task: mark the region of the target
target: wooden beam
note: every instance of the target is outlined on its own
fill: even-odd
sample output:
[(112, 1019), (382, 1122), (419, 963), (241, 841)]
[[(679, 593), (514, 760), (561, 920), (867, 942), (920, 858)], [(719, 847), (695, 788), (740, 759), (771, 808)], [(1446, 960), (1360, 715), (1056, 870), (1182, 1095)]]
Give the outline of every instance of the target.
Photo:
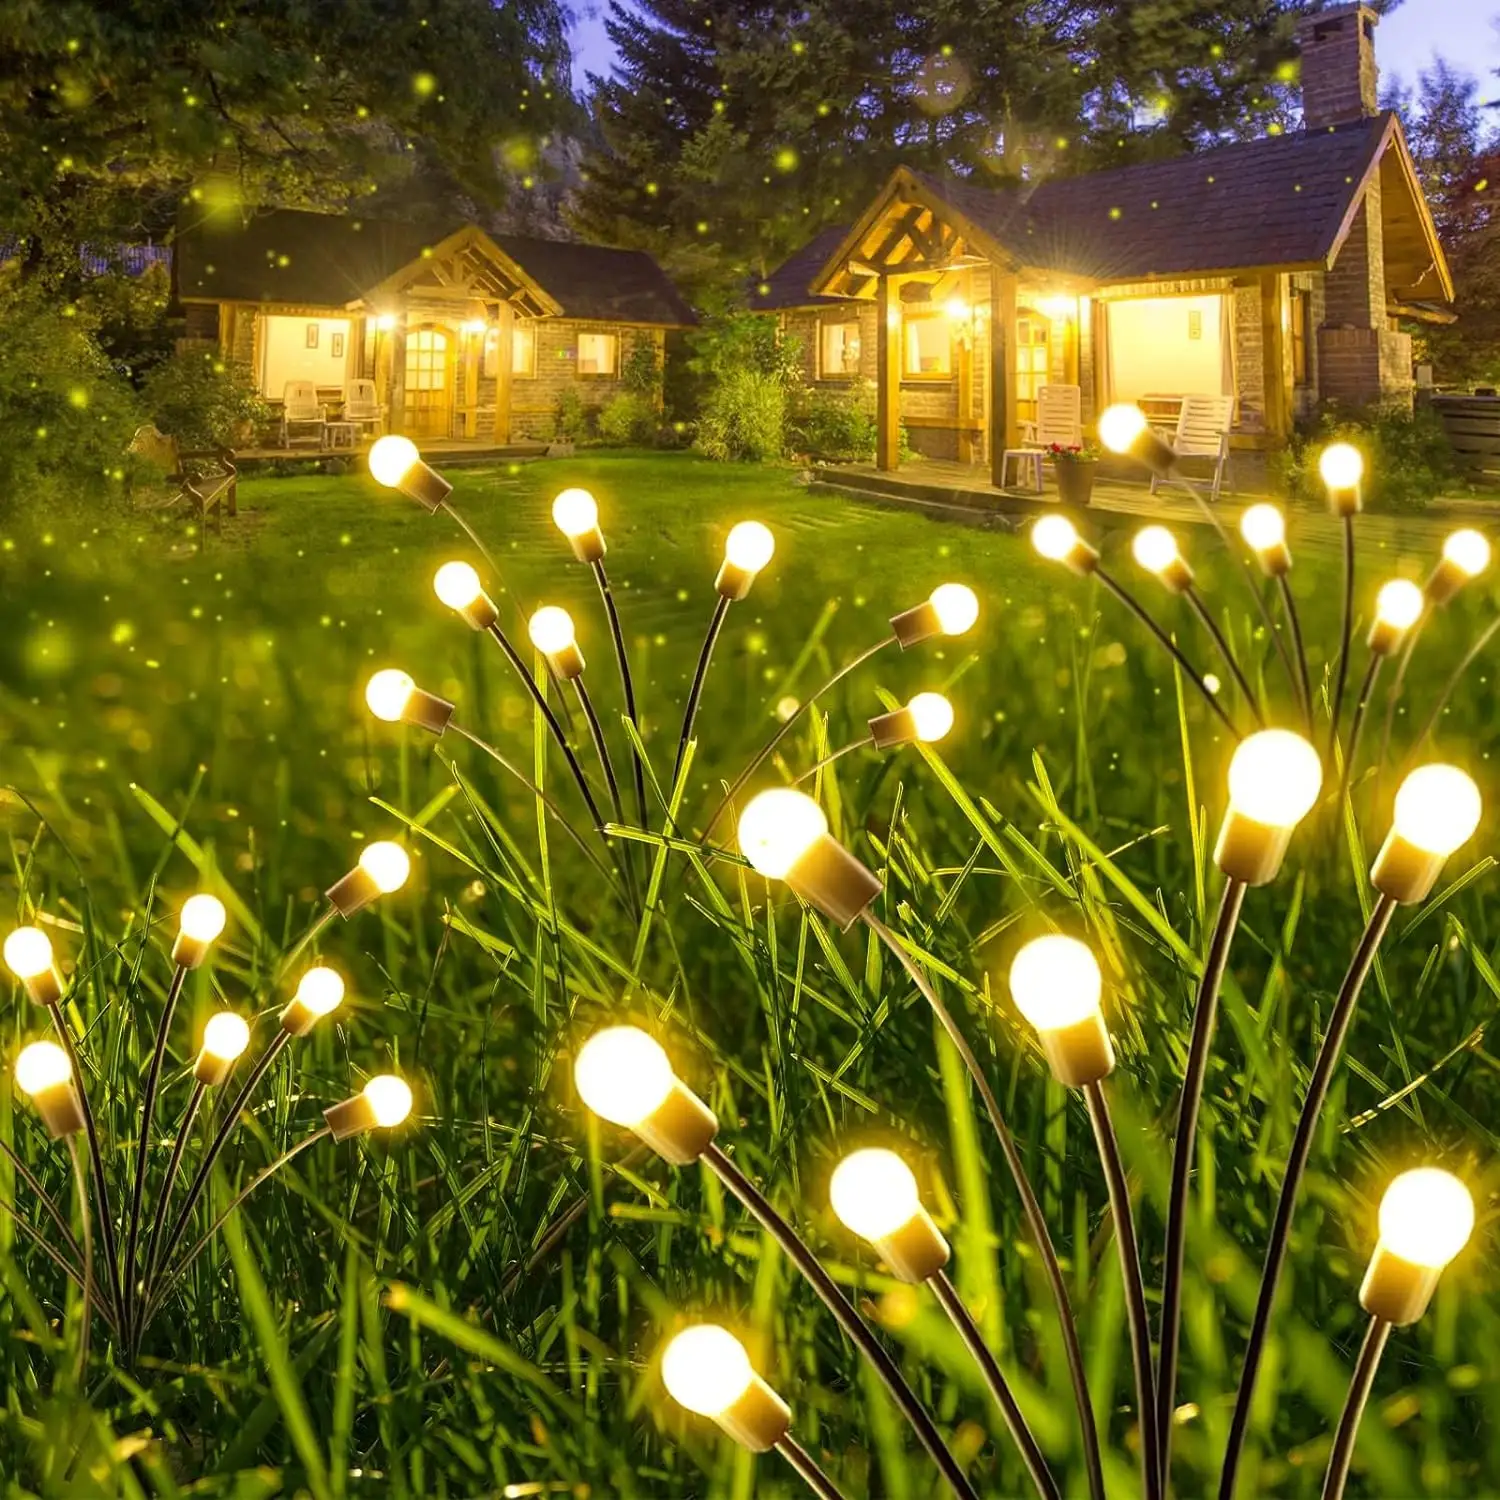
[(1267, 435), (1280, 443), (1290, 439), (1292, 428), (1293, 382), (1289, 344), (1286, 334), (1289, 312), (1288, 279), (1279, 273), (1267, 273), (1260, 280), (1264, 411)]
[(925, 210), (923, 206), (917, 205), (907, 209), (893, 228), (880, 243), (876, 251), (869, 256), (870, 263), (882, 271), (897, 263), (891, 258), (894, 251), (905, 240), (911, 238), (917, 221)]
[(480, 360), (485, 335), (461, 332), (463, 391), (464, 417), (464, 437), (470, 439), (478, 437), (478, 389)]
[(405, 377), (407, 332), (405, 318), (403, 314), (398, 316), (397, 322), (389, 337), (391, 369), (388, 428), (393, 433), (402, 433), (405, 426)]
[(992, 483), (1001, 488), (1004, 451), (1015, 446), (1019, 435), (1016, 418), (1015, 329), (1017, 305), (1017, 279), (996, 265), (991, 268), (990, 340), (991, 432), (990, 436)]
[(901, 306), (897, 278), (883, 275), (879, 280), (877, 294), (877, 469), (894, 472), (899, 466), (900, 440), (900, 407), (902, 352)]
[(510, 442), (510, 431), (512, 388), (512, 357), (515, 310), (508, 301), (502, 301), (497, 307), (497, 355), (493, 426), (491, 436), (497, 446)]

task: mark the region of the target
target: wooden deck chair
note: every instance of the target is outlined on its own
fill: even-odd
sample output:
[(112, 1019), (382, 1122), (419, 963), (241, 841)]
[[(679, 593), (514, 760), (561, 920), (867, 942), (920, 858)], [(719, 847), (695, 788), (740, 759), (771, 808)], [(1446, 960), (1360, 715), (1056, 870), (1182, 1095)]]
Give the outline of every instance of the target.
[(373, 379), (357, 378), (349, 381), (346, 385), (342, 407), (342, 420), (353, 425), (362, 432), (367, 427), (373, 427), (375, 437), (383, 431), (386, 407), (377, 400), (375, 383)]
[(296, 427), (313, 427), (319, 447), (322, 447), (326, 422), (326, 407), (318, 402), (316, 383), (305, 380), (287, 381), (284, 387), (280, 431), (280, 446), (291, 447), (291, 428)]
[(1082, 447), (1081, 389), (1078, 385), (1048, 384), (1038, 388), (1036, 421), (1023, 423), (1023, 448), (1005, 450), (1002, 455), (1001, 482), (1005, 488), (1011, 466), (1015, 465), (1017, 488), (1029, 472), (1036, 492), (1043, 492), (1043, 463), (1051, 446)]
[[(1208, 459), (1213, 465), (1211, 499), (1216, 502), (1225, 488), (1230, 488), (1230, 429), (1232, 424), (1234, 397), (1194, 394), (1184, 396), (1172, 445), (1180, 459)], [(1160, 481), (1154, 475), (1151, 482), (1151, 494), (1157, 493)]]

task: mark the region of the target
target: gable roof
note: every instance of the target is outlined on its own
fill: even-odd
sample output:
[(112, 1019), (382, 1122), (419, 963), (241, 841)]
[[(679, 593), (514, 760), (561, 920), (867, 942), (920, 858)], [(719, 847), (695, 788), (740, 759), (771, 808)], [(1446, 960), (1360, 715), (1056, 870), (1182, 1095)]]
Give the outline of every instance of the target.
[(769, 275), (753, 284), (750, 295), (750, 308), (759, 311), (837, 303), (845, 299), (811, 293), (810, 287), (835, 250), (849, 233), (852, 226), (846, 224), (828, 227), (818, 233), (810, 242), (779, 266)]
[(174, 246), (178, 294), (183, 301), (273, 302), (340, 308), (365, 300), (380, 289), (397, 287), (428, 258), (444, 248), (468, 245), (508, 270), (529, 289), (537, 310), (574, 318), (677, 326), (695, 323), (695, 315), (649, 254), (518, 236), (493, 236), (460, 221), (413, 223), (291, 210), (271, 210), (224, 228), (208, 220), (180, 227)]

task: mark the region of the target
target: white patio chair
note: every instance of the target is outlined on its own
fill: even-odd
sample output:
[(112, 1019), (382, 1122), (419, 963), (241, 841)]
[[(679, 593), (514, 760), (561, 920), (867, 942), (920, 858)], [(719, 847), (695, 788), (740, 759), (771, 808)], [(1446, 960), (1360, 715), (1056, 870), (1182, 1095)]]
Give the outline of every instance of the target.
[(1019, 488), (1028, 473), (1036, 492), (1044, 492), (1043, 463), (1051, 446), (1082, 447), (1081, 389), (1078, 385), (1049, 384), (1039, 387), (1037, 395), (1037, 419), (1023, 424), (1023, 448), (1003, 450), (1001, 466), (1001, 487), (1006, 488), (1011, 468), (1015, 466), (1015, 485)]
[[(1230, 488), (1230, 429), (1232, 424), (1234, 400), (1233, 396), (1217, 396), (1195, 394), (1184, 396), (1172, 445), (1179, 458), (1196, 458), (1208, 460), (1213, 464), (1211, 499), (1216, 502), (1225, 488)], [(1160, 481), (1154, 475), (1151, 482), (1151, 494), (1157, 493)]]
[(311, 380), (287, 381), (284, 387), (280, 433), (281, 447), (291, 447), (291, 431), (292, 427), (313, 428), (318, 445), (322, 446), (326, 421), (326, 406), (318, 402), (316, 385)]
[(350, 380), (346, 385), (342, 408), (342, 420), (353, 425), (362, 432), (367, 427), (373, 427), (377, 437), (384, 429), (386, 406), (377, 400), (375, 382), (371, 379), (358, 378)]

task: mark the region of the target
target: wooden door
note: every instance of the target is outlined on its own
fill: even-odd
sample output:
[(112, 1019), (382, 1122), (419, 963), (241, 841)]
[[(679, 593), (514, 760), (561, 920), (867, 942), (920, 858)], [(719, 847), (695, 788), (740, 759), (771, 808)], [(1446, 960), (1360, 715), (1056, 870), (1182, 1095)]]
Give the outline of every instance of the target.
[(414, 437), (451, 437), (454, 395), (454, 337), (448, 330), (436, 325), (424, 325), (408, 332), (406, 339), (404, 381), (405, 404), (403, 430)]

